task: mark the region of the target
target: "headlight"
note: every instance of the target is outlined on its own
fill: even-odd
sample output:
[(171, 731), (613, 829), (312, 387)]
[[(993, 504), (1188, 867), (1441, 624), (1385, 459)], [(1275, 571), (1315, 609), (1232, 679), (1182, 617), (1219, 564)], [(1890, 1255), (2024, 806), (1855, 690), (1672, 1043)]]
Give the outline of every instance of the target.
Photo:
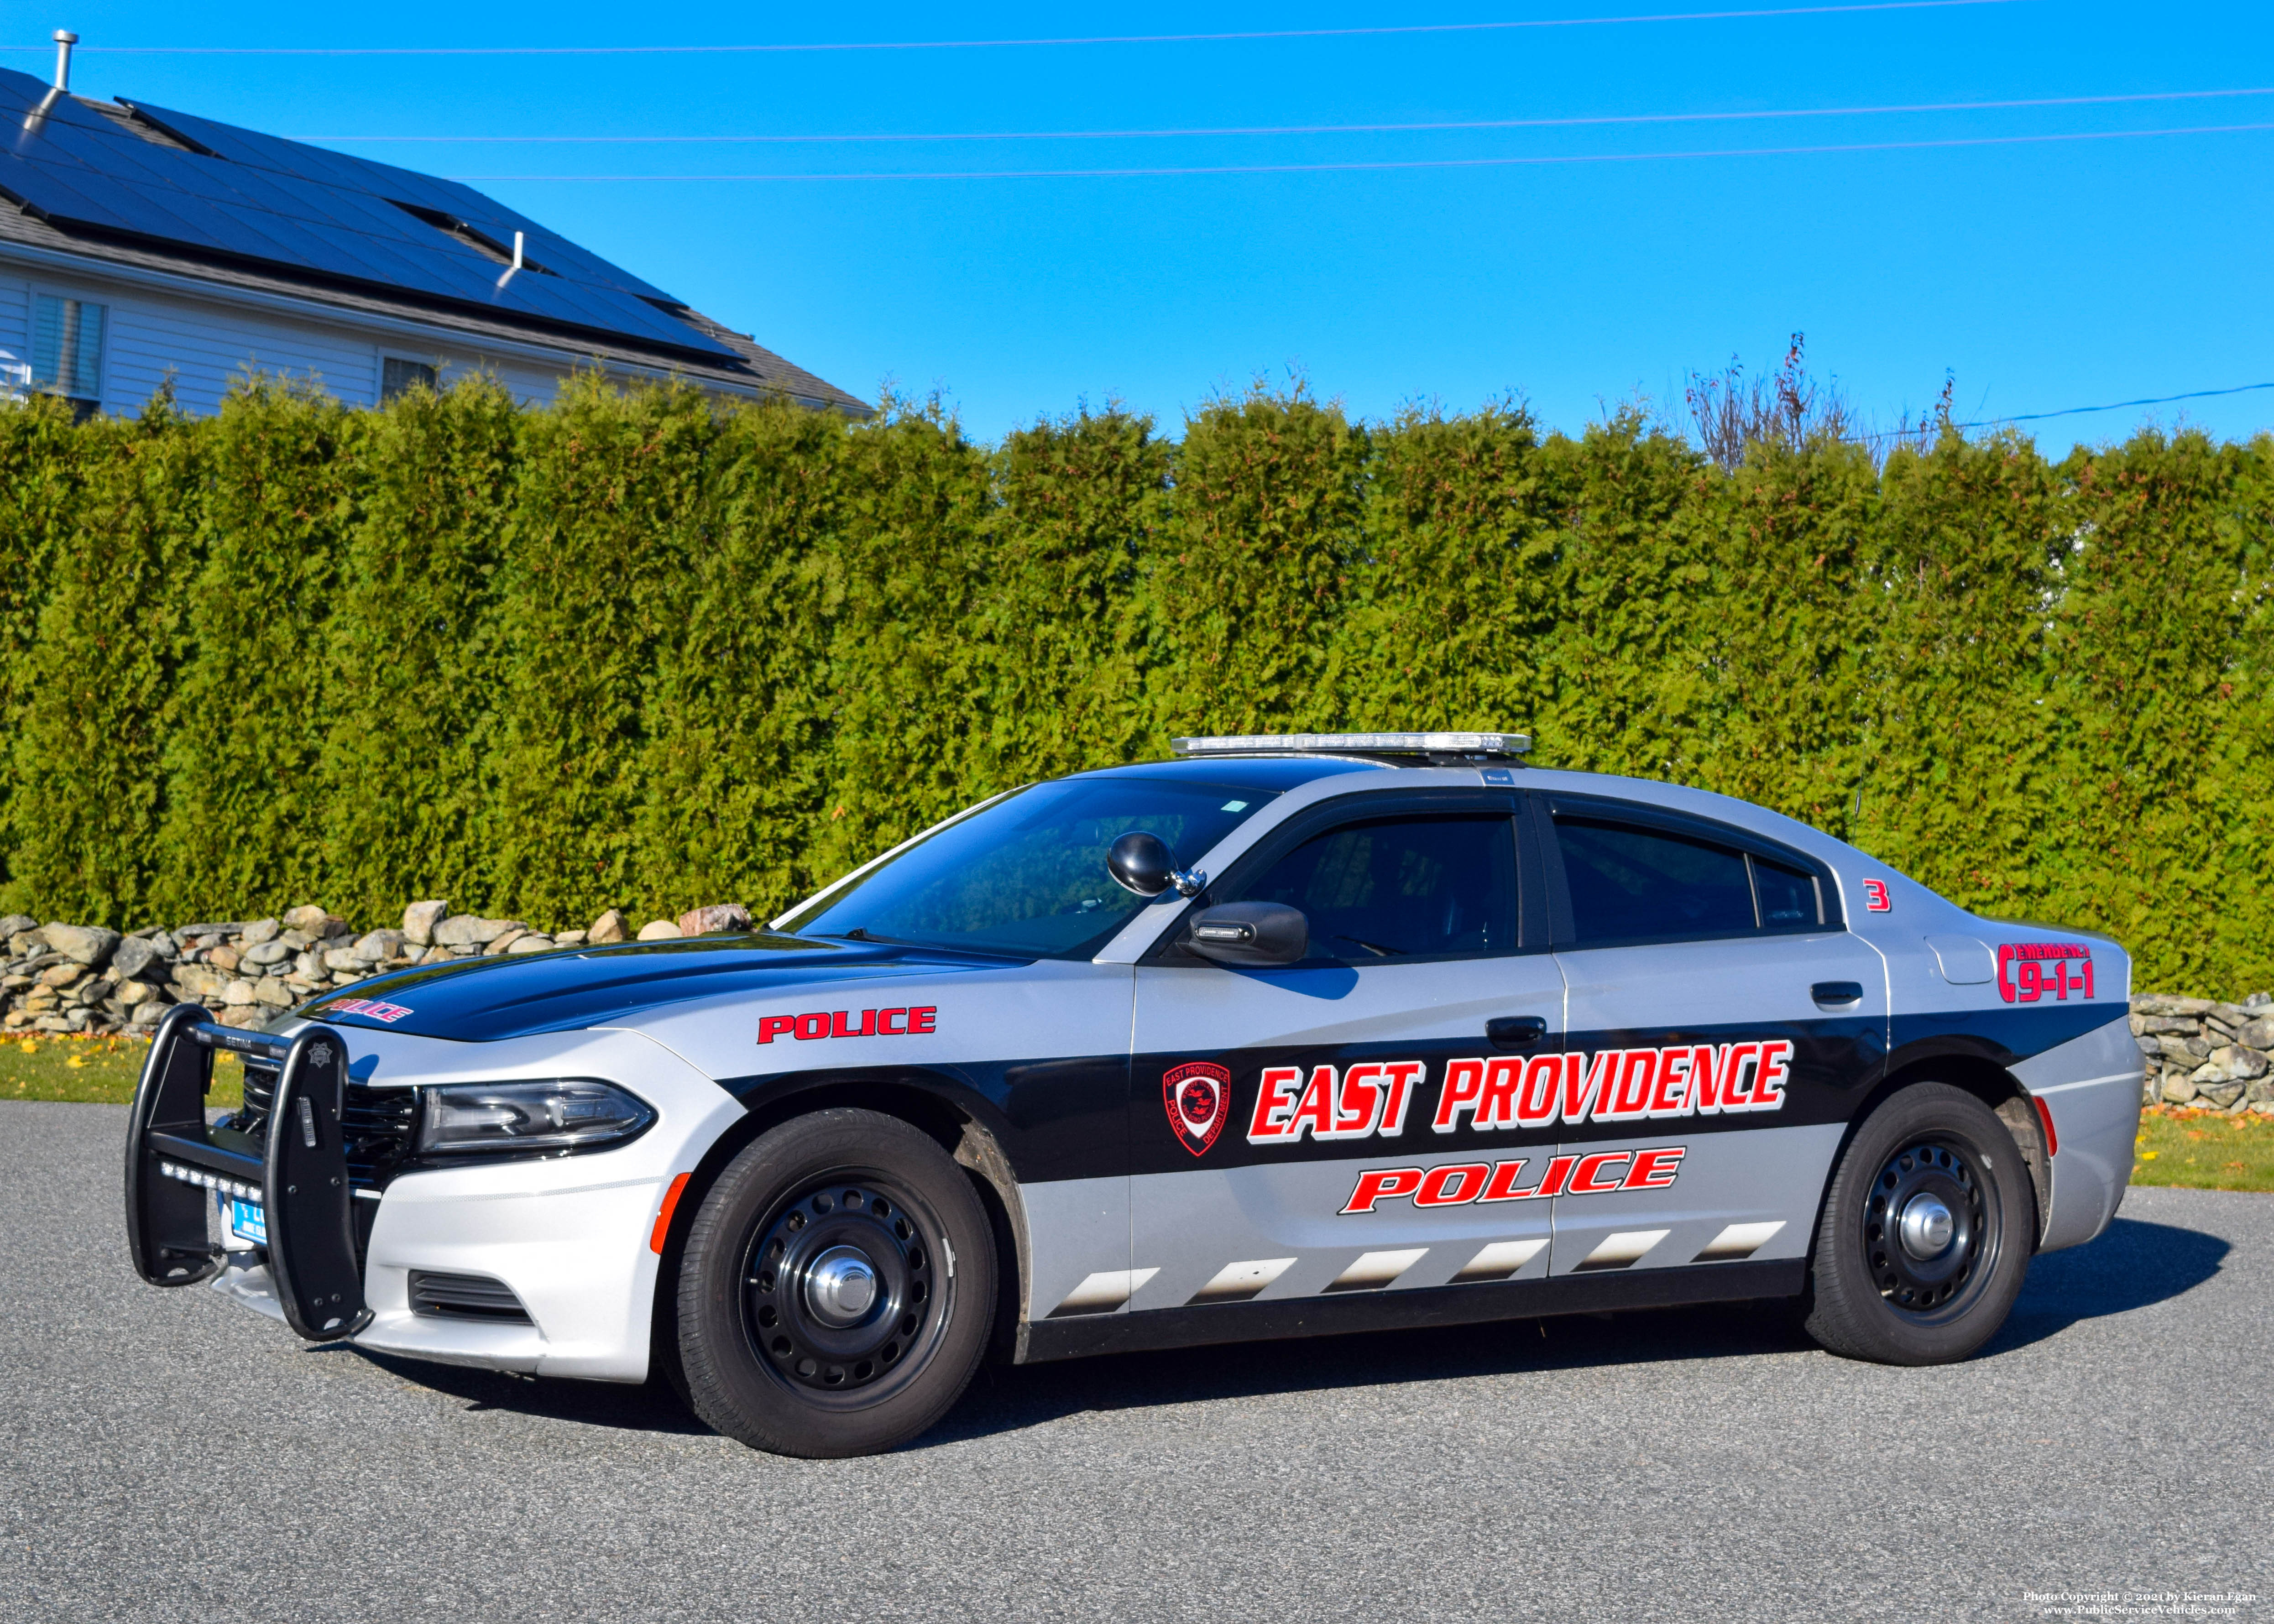
[(439, 1086), (425, 1088), (417, 1147), (420, 1154), (541, 1153), (605, 1147), (636, 1137), (657, 1119), (653, 1109), (627, 1091), (604, 1082), (586, 1079)]

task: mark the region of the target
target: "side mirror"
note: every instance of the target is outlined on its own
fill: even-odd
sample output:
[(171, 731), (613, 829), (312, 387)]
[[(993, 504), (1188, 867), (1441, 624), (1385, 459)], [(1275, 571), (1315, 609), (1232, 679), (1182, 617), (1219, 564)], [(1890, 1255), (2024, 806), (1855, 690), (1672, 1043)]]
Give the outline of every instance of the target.
[(1181, 897), (1195, 896), (1207, 883), (1204, 874), (1177, 869), (1172, 853), (1165, 842), (1148, 831), (1133, 831), (1117, 838), (1109, 850), (1107, 865), (1113, 880), (1133, 893), (1146, 898), (1156, 898), (1173, 886)]
[(1184, 944), (1193, 951), (1213, 961), (1231, 966), (1281, 966), (1297, 963), (1308, 955), (1307, 918), (1297, 908), (1267, 901), (1224, 904), (1201, 912), (1192, 921)]

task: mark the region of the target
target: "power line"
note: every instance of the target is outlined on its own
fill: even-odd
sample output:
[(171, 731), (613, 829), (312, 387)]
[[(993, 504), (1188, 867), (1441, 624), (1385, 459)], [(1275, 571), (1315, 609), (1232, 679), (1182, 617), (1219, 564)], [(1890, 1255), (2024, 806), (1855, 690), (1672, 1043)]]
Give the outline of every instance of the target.
[(2026, 99), (1821, 108), (1435, 122), (1137, 129), (1090, 131), (899, 133), (684, 135), (299, 135), (289, 139), (339, 143), (653, 145), (908, 143), (1283, 136), (1349, 133), (1412, 133), (1771, 120), (2059, 108), (2263, 96), (2274, 94), (2274, 86)]
[[(1859, 3), (1770, 8), (1502, 21), (1113, 36), (704, 45), (350, 47), (80, 46), (81, 54), (222, 56), (601, 56), (850, 52), (1261, 41), (1395, 35), (1415, 35), (1898, 11), (2017, 4), (2022, 0), (1863, 0)], [(48, 53), (53, 45), (0, 47), (1, 51)]]
[(2274, 388), (2274, 381), (2231, 387), (2195, 391), (2165, 397), (2154, 397), (2115, 402), (2105, 405), (2078, 407), (2044, 412), (2010, 415), (1951, 425), (1959, 429), (1986, 427), (2012, 423), (2037, 421), (2137, 407), (2159, 405)]
[(1275, 164), (970, 171), (890, 171), (734, 174), (507, 175), (462, 175), (448, 177), (464, 183), (737, 183), (886, 180), (994, 180), (1165, 177), (1524, 167), (1798, 155), (1839, 154), (2265, 132), (2274, 129), (2274, 122), (2211, 126), (1751, 148), (1428, 160), (1391, 160)]

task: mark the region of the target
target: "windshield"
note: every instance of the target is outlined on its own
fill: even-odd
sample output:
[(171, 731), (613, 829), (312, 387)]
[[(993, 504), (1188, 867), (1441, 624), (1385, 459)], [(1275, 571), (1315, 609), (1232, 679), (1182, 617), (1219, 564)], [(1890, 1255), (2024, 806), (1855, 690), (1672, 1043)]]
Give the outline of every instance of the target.
[(1113, 840), (1132, 831), (1151, 831), (1167, 844), (1180, 868), (1190, 865), (1270, 799), (1273, 793), (1231, 785), (1118, 777), (1043, 783), (1019, 790), (928, 835), (850, 884), (803, 906), (783, 921), (785, 929), (805, 935), (869, 936), (917, 944), (1080, 959), (1091, 957), (1147, 902), (1112, 880), (1105, 861)]

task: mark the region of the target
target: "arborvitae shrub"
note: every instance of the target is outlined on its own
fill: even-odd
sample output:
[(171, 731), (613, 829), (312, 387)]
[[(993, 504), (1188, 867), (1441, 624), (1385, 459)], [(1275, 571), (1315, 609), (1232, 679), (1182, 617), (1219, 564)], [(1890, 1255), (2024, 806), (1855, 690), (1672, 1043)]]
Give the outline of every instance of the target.
[(0, 841), (9, 908), (121, 925), (260, 913), (318, 899), (376, 923), (420, 895), (558, 928), (615, 906), (656, 914), (731, 899), (766, 914), (968, 801), (1037, 776), (1162, 756), (1174, 733), (1449, 725), (1531, 728), (1542, 763), (1675, 779), (1755, 799), (1856, 841), (1971, 907), (2112, 930), (2137, 951), (2141, 984), (2234, 992), (2274, 983), (2274, 909), (2259, 878), (2274, 826), (2274, 695), (2268, 653), (2274, 444), (2154, 434), (2052, 465), (2014, 435), (1897, 452), (1883, 469), (1836, 442), (1753, 449), (1733, 473), (1630, 416), (1565, 437), (1508, 406), (1363, 426), (1300, 393), (1210, 403), (1175, 441), (1115, 410), (1039, 423), (989, 450), (924, 409), (854, 425), (785, 406), (723, 409), (685, 389), (617, 395), (585, 380), (538, 411), (478, 380), (365, 414), (269, 384), (241, 390), (215, 418), (73, 423), (52, 402), (0, 411)]

